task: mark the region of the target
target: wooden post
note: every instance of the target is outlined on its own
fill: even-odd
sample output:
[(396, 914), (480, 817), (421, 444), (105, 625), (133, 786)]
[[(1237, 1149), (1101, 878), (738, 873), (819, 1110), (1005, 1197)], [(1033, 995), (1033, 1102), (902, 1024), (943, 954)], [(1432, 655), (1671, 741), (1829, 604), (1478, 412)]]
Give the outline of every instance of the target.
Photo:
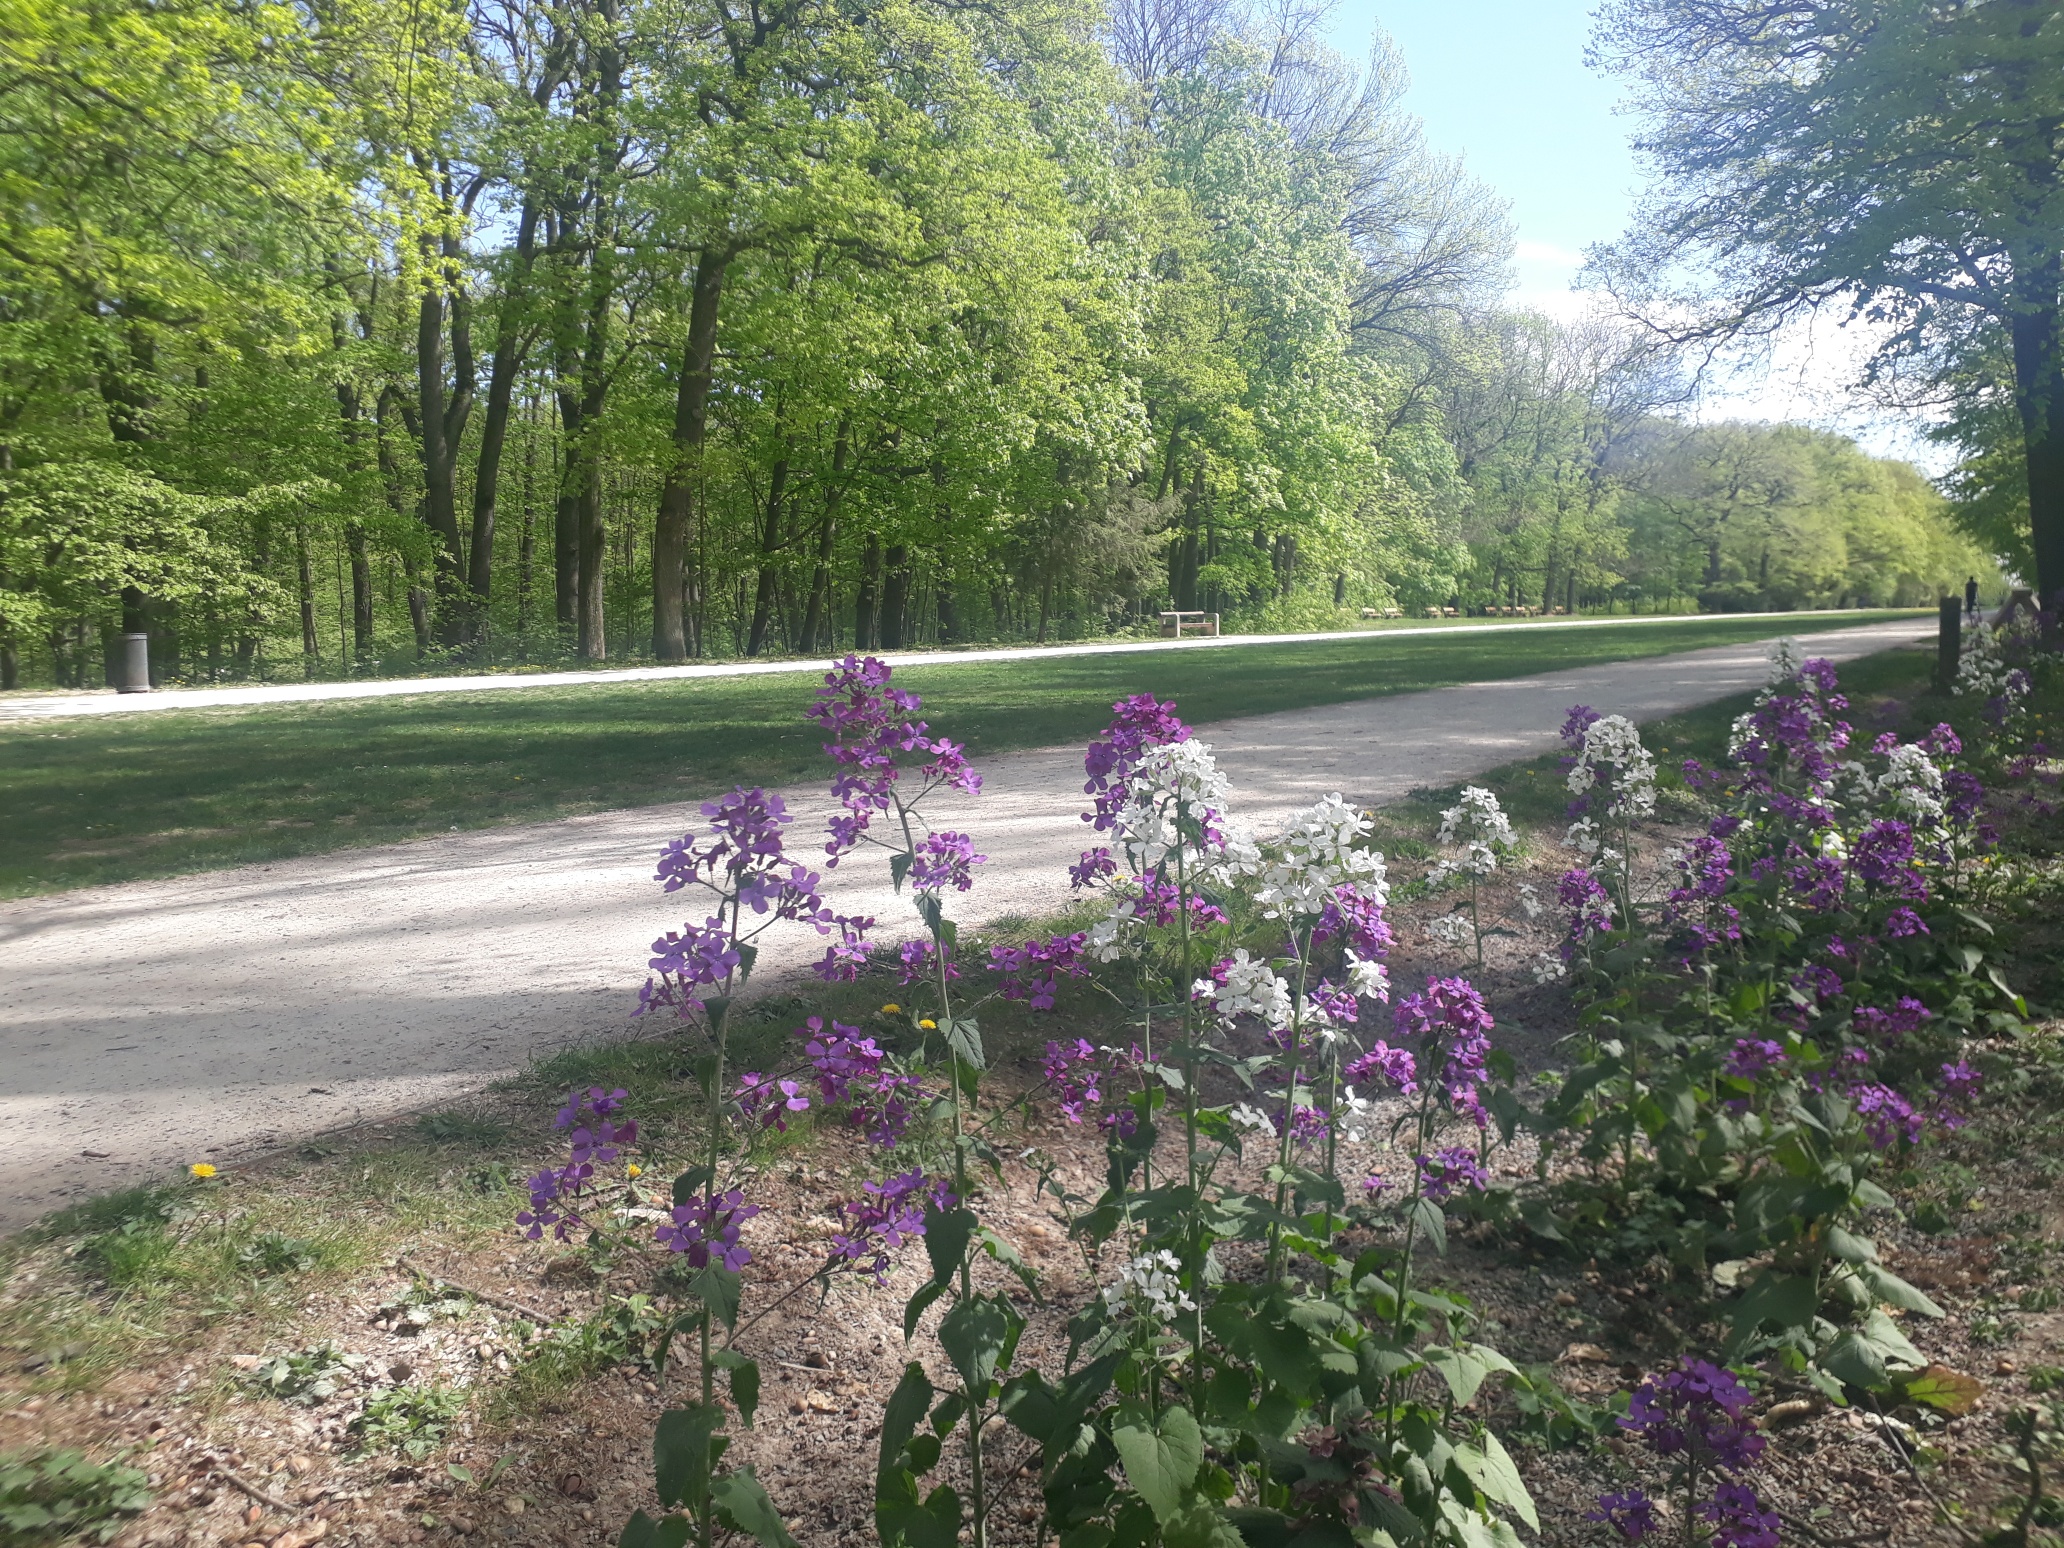
[(1955, 683), (1960, 660), (1962, 607), (1960, 599), (1952, 596), (1942, 596), (1939, 600), (1938, 660), (1936, 669), (1937, 687), (1944, 692), (1949, 692)]

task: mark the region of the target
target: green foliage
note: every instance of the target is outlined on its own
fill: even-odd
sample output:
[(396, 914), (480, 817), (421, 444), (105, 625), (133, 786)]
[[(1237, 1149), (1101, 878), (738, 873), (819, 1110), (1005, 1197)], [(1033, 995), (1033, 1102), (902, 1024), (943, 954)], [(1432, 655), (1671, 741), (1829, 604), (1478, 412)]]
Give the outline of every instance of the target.
[(349, 1426), (365, 1452), (389, 1450), (419, 1462), (440, 1448), (450, 1428), (467, 1407), (466, 1395), (458, 1389), (425, 1384), (394, 1388), (373, 1396)]
[(150, 1502), (144, 1471), (119, 1463), (94, 1463), (77, 1450), (32, 1454), (0, 1453), (0, 1533), (10, 1543), (28, 1544), (80, 1540), (107, 1543)]
[(365, 1356), (340, 1352), (326, 1343), (303, 1350), (276, 1355), (260, 1364), (245, 1377), (245, 1383), (264, 1395), (306, 1405), (316, 1405), (328, 1400), (346, 1387), (356, 1373), (366, 1368)]

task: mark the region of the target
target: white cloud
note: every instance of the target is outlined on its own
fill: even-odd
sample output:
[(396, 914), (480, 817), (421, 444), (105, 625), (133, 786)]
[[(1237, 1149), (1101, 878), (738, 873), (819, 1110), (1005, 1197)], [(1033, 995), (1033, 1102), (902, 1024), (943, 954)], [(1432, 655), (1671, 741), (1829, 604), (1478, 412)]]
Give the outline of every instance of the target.
[(1581, 252), (1554, 244), (1521, 239), (1515, 244), (1515, 257), (1520, 264), (1558, 267), (1567, 270), (1572, 276), (1585, 260), (1585, 255)]

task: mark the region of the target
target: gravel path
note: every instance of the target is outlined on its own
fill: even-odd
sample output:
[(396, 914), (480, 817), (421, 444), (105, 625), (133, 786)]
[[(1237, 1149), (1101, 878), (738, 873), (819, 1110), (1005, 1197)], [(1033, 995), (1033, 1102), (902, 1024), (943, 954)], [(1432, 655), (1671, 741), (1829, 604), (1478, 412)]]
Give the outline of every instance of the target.
[[(824, 661), (816, 658), (551, 672), (511, 672), (346, 682), (246, 684), (207, 688), (174, 688), (139, 694), (118, 694), (111, 690), (38, 692), (0, 696), (0, 723), (215, 707), (247, 707), (297, 702), (639, 682), (822, 672)], [(1028, 659), (1131, 654), (1263, 645), (1299, 645), (1378, 636), (1396, 644), (1431, 638), (1460, 629), (1482, 634), (1523, 629), (1586, 629), (1710, 622), (1710, 614), (1659, 617), (1549, 618), (1500, 623), (1460, 620), (1406, 623), (1326, 634), (1241, 635), (1160, 640), (878, 653), (896, 666), (976, 664)], [(1826, 614), (1763, 614), (1777, 631), (1788, 617), (1825, 618)]]
[[(72, 1199), (143, 1181), (194, 1159), (233, 1160), (332, 1126), (447, 1101), (570, 1041), (621, 1033), (651, 939), (685, 912), (650, 881), (660, 845), (700, 819), (694, 804), (663, 806), (0, 904), (0, 1231)], [(1239, 811), (1263, 830), (1332, 790), (1371, 805), (1553, 748), (1566, 706), (1579, 701), (1646, 721), (1754, 687), (1766, 674), (1765, 646), (1746, 644), (1229, 721), (1203, 729), (1232, 780)], [(1085, 844), (1080, 747), (1007, 754), (984, 764), (985, 793), (941, 806), (934, 820), (969, 831), (991, 859), (958, 912), (966, 922), (1049, 912), (1066, 899), (1066, 866)], [(878, 860), (863, 855), (832, 875), (835, 907), (878, 915), (888, 940), (918, 933), (907, 900), (892, 895)], [(1919, 638), (1913, 619), (1814, 635), (1812, 653), (1841, 661)], [(808, 930), (770, 933), (755, 985), (764, 988), (822, 951)], [(783, 791), (806, 843), (831, 807), (820, 785)]]

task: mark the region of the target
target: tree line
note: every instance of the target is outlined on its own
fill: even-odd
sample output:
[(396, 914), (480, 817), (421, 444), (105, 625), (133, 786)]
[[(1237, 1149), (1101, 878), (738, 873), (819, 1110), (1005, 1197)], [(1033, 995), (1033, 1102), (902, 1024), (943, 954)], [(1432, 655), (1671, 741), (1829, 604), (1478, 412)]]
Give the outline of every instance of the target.
[(1606, 312), (1561, 323), (1504, 305), (1511, 237), (1498, 203), (1402, 111), (1403, 65), (1382, 37), (1359, 63), (1329, 50), (1314, 0), (1009, 0), (304, 0), (37, 0), (0, 28), (0, 674), (6, 684), (98, 682), (116, 632), (147, 633), (161, 679), (413, 670), (419, 662), (690, 657), (1092, 635), (1145, 627), (1171, 605), (1268, 627), (1326, 627), (1369, 608), (1819, 605), (1921, 601), (1980, 561), (1917, 473), (1807, 429), (1690, 423), (1685, 354), (1654, 329)]

